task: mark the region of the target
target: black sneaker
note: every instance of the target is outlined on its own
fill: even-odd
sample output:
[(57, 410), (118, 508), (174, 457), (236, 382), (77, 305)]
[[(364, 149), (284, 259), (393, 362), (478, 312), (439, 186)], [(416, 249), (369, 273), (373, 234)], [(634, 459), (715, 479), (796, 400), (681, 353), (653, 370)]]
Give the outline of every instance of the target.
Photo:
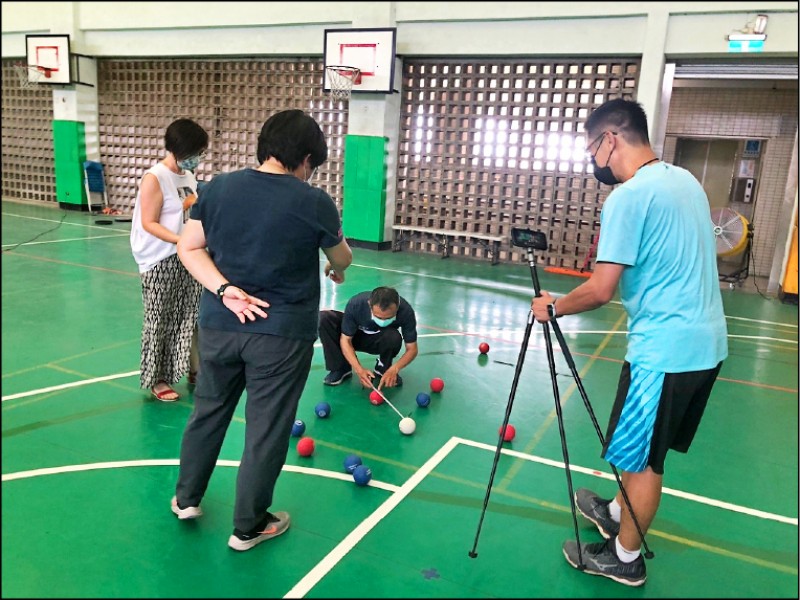
[(576, 505), (581, 514), (594, 523), (603, 537), (607, 539), (617, 536), (619, 534), (620, 524), (611, 517), (609, 507), (611, 500), (606, 500), (601, 498), (593, 492), (585, 488), (579, 488), (575, 494), (575, 499)]
[[(630, 563), (624, 563), (617, 556), (615, 547), (616, 541), (615, 537), (603, 542), (581, 544), (581, 557), (584, 567), (584, 571), (589, 574), (603, 576), (628, 586), (642, 586), (646, 581), (646, 569), (644, 558), (640, 555)], [(580, 569), (578, 557), (578, 546), (575, 540), (567, 540), (563, 545), (563, 552), (566, 559), (573, 567)]]
[(333, 386), (341, 384), (344, 380), (352, 375), (352, 368), (347, 368), (349, 369), (345, 369), (330, 371), (323, 380), (323, 384)]
[(275, 513), (267, 512), (265, 521), (258, 527), (248, 532), (244, 532), (235, 528), (228, 542), (229, 547), (238, 551), (245, 551), (264, 541), (278, 536), (285, 532), (289, 527), (290, 523), (290, 517), (288, 513), (283, 511)]

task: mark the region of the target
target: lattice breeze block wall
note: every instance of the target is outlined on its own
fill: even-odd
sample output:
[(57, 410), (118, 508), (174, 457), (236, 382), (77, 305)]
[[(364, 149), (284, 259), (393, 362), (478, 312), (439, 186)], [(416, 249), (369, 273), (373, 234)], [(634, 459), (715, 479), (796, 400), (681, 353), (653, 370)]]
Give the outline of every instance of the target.
[[(525, 258), (524, 253), (510, 246), (510, 231), (513, 226), (545, 231), (551, 243), (549, 252), (536, 258), (544, 264), (574, 269), (582, 267), (598, 237), (600, 210), (610, 188), (600, 189), (592, 174), (586, 172), (584, 123), (593, 108), (614, 97), (635, 99), (641, 60), (637, 58), (514, 60), (506, 59), (406, 59), (404, 64), (395, 224), (401, 224), (506, 236), (499, 255), (502, 262), (517, 262)], [(454, 241), (452, 254), (467, 257), (485, 257), (486, 248), (463, 239)], [(437, 254), (436, 242), (412, 242), (411, 250)], [(592, 260), (585, 265), (591, 270)]]
[(53, 111), (52, 88), (44, 85), (25, 88), (21, 86), (14, 68), (15, 61), (3, 60), (2, 68), (2, 197), (23, 200), (56, 202), (53, 132)]
[(344, 138), (347, 132), (347, 102), (330, 100), (322, 91), (323, 67), (322, 61), (301, 58), (289, 58), (280, 60), (100, 60), (98, 64), (101, 160), (105, 164), (109, 201), (115, 207), (132, 210), (140, 180), (146, 170), (164, 156), (163, 137), (166, 127), (176, 118), (193, 118), (207, 130), (211, 138), (207, 157), (196, 173), (199, 181), (208, 180), (216, 174), (258, 165), (256, 155), (258, 135), (265, 120), (277, 111), (288, 109), (301, 109), (313, 116), (321, 126), (329, 146), (329, 158), (315, 174), (314, 184), (328, 192), (335, 200), (341, 212)]

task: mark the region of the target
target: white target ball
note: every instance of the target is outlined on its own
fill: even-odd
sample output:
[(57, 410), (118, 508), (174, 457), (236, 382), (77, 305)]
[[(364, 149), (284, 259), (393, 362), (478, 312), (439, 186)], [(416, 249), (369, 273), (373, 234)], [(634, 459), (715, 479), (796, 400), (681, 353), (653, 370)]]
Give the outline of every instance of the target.
[(414, 420), (410, 417), (406, 417), (401, 420), (399, 424), (399, 428), (402, 433), (406, 435), (410, 435), (413, 434), (416, 428), (416, 424)]

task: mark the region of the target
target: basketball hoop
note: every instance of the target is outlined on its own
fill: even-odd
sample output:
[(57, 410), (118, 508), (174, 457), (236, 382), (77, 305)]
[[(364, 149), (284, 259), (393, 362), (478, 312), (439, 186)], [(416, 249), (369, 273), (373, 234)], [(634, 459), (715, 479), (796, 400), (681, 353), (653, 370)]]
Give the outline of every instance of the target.
[(49, 78), (51, 75), (51, 69), (34, 65), (28, 65), (24, 63), (19, 63), (14, 65), (14, 69), (17, 74), (20, 85), (20, 87), (25, 88), (34, 87), (40, 82), (42, 78)]
[(326, 66), (330, 87), (329, 96), (335, 100), (350, 100), (353, 84), (361, 84), (361, 72), (359, 68), (346, 66), (335, 65), (331, 66)]

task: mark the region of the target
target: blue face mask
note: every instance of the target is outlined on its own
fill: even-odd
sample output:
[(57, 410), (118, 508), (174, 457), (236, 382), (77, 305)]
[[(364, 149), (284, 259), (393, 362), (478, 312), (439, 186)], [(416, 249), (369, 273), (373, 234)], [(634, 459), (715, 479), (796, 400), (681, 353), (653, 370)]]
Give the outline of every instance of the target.
[(380, 327), (386, 327), (393, 323), (396, 319), (396, 317), (393, 317), (385, 319), (380, 319), (376, 317), (373, 314), (372, 320)]
[(201, 153), (200, 155), (193, 156), (183, 160), (177, 161), (178, 167), (182, 170), (194, 171), (197, 168), (201, 161), (203, 157)]

